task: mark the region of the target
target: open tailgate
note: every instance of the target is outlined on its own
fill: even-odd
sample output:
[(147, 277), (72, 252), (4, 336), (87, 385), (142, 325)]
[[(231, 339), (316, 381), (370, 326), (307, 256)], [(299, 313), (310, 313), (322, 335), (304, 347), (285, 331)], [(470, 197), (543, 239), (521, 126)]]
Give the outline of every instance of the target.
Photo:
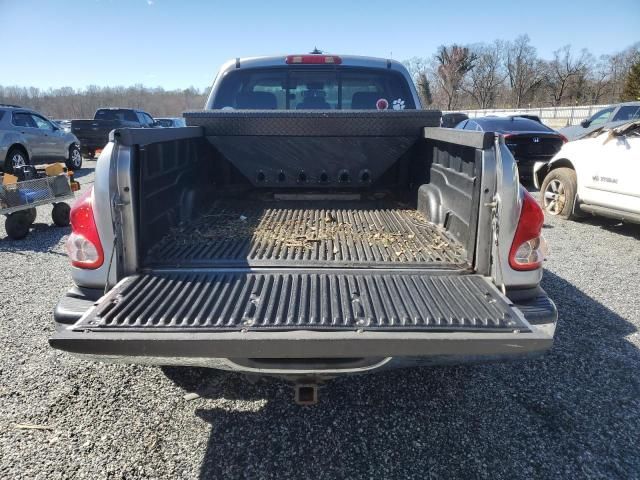
[(77, 323), (55, 334), (49, 341), (53, 347), (77, 353), (104, 355), (231, 358), (237, 357), (284, 358), (466, 354), (470, 355), (524, 353), (547, 350), (553, 339), (529, 324), (521, 312), (484, 277), (479, 275), (439, 274), (412, 271), (348, 270), (254, 270), (248, 271), (195, 269), (188, 271), (155, 271), (125, 278), (83, 315)]

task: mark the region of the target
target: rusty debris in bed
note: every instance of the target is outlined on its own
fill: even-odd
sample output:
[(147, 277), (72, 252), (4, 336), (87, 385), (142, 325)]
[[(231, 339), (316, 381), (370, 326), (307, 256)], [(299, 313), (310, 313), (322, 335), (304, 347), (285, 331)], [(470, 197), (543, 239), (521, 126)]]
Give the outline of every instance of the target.
[(173, 228), (161, 244), (171, 243), (181, 245), (250, 239), (252, 245), (274, 245), (278, 248), (299, 251), (326, 249), (328, 256), (344, 258), (348, 248), (366, 248), (384, 251), (389, 260), (403, 262), (426, 258), (455, 263), (463, 263), (464, 250), (461, 245), (451, 240), (439, 229), (432, 224), (418, 211), (405, 208), (333, 208), (327, 209), (305, 208), (299, 204), (286, 208), (272, 208), (241, 203), (236, 207), (214, 205), (210, 210), (195, 221)]

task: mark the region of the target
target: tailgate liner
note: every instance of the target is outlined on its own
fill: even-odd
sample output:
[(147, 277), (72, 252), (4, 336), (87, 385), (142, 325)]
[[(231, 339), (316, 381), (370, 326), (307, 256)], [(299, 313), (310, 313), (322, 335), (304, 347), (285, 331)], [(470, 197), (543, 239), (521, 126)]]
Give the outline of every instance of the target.
[(181, 272), (159, 271), (127, 277), (118, 284), (74, 325), (73, 330), (87, 331), (162, 332), (287, 331), (298, 330), (339, 331), (438, 331), (529, 332), (529, 325), (519, 311), (488, 281), (480, 275), (438, 275), (403, 271), (330, 271), (326, 270), (304, 271), (297, 270), (281, 271), (194, 270)]

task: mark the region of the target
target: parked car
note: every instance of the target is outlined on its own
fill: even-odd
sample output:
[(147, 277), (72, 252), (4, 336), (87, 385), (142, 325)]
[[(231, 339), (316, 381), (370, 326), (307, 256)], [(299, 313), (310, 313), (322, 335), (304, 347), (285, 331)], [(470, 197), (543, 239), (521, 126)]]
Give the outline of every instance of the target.
[(153, 128), (160, 127), (150, 114), (140, 110), (124, 108), (101, 108), (96, 111), (93, 120), (71, 120), (71, 130), (80, 140), (83, 155), (94, 158), (97, 150), (101, 149), (108, 143), (109, 133), (116, 128), (128, 127), (135, 128)]
[(506, 145), (512, 153), (517, 163), (521, 180), (529, 184), (532, 180), (534, 163), (549, 161), (555, 153), (559, 151), (566, 139), (563, 135), (546, 126), (538, 121), (516, 115), (504, 117), (491, 116), (475, 118), (464, 121), (457, 125), (456, 129), (486, 132), (494, 132), (503, 134)]
[(614, 127), (632, 120), (640, 119), (640, 102), (625, 102), (602, 109), (595, 113), (588, 119), (582, 121), (579, 125), (569, 126), (558, 130), (570, 141), (579, 139), (604, 126), (609, 127)]
[(636, 120), (613, 127), (604, 127), (592, 132), (582, 139), (567, 143), (548, 164), (539, 164), (535, 166), (536, 186), (540, 187), (544, 208), (548, 214), (568, 218), (575, 218), (585, 214), (601, 215), (626, 221), (640, 223), (640, 145), (640, 121)]
[(94, 186), (72, 207), (72, 232), (67, 243), (76, 287), (60, 300), (54, 312), (56, 332), (50, 340), (52, 347), (103, 361), (188, 365), (283, 376), (295, 382), (298, 402), (314, 403), (318, 382), (342, 375), (395, 367), (532, 358), (552, 346), (558, 312), (540, 285), (544, 252), (543, 211), (535, 200), (517, 181), (514, 157), (495, 133), (440, 128), (440, 111), (423, 110), (409, 73), (399, 61), (366, 57), (305, 54), (235, 60), (222, 66), (203, 111), (184, 114), (191, 129), (118, 129), (98, 159)]
[(185, 127), (186, 125), (184, 118), (155, 118), (156, 121), (160, 127), (166, 128), (170, 128)]
[(68, 168), (75, 170), (80, 168), (82, 164), (79, 140), (72, 134), (64, 131), (56, 124), (38, 112), (17, 106), (0, 104), (0, 168), (6, 173), (12, 173), (15, 168), (27, 165), (35, 165), (44, 163), (65, 162)]

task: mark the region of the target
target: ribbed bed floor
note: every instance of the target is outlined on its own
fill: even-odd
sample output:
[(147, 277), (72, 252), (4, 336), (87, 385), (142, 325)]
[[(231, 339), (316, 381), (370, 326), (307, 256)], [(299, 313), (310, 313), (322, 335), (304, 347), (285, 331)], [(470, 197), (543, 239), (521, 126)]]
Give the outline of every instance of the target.
[(194, 222), (174, 229), (152, 249), (145, 263), (154, 266), (266, 266), (270, 267), (307, 266), (377, 266), (402, 263), (406, 267), (432, 265), (458, 267), (465, 265), (465, 252), (462, 246), (424, 218), (418, 211), (387, 202), (342, 202), (279, 201), (263, 202), (236, 200), (216, 201), (209, 211)]

